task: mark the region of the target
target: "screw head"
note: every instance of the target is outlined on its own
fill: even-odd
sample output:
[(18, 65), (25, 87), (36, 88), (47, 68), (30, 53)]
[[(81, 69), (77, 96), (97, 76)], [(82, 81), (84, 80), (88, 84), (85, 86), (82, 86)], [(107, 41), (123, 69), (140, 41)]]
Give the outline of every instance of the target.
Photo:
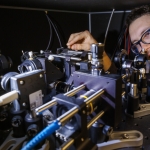
[(38, 131), (36, 128), (31, 128), (33, 129), (30, 129), (27, 131), (28, 135), (32, 137), (36, 135)]
[(82, 112), (84, 115), (86, 113), (84, 109)]
[(21, 124), (21, 120), (17, 118), (13, 118), (12, 121), (12, 126), (15, 127), (19, 127)]
[(42, 76), (44, 75), (40, 74), (40, 78), (44, 77)]
[(124, 136), (124, 138), (129, 139), (129, 135), (125, 133)]
[(25, 101), (22, 105), (22, 106), (26, 106), (26, 105)]
[(145, 108), (147, 107), (143, 105), (140, 107)]
[(20, 84), (23, 85), (24, 83), (23, 79), (22, 81), (21, 79)]

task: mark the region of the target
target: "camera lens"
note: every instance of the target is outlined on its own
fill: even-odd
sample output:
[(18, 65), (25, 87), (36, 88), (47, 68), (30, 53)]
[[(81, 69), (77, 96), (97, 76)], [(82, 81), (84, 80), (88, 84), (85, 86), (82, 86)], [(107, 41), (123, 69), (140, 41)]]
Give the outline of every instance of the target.
[(16, 72), (10, 72), (6, 74), (2, 77), (1, 83), (1, 87), (6, 91), (9, 92), (11, 90), (10, 87), (10, 78), (16, 75), (18, 75), (18, 73)]
[(39, 60), (38, 59), (34, 59), (32, 60), (26, 60), (18, 67), (18, 71), (19, 69), (20, 73), (23, 73), (28, 72), (33, 70), (42, 69), (42, 66)]

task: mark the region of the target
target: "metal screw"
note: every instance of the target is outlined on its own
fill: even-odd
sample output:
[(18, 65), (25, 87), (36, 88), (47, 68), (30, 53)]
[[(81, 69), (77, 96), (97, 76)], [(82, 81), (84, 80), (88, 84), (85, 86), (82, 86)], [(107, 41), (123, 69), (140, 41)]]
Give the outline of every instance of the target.
[(63, 140), (64, 140), (64, 136), (62, 135), (60, 135), (60, 139)]
[(84, 115), (86, 113), (84, 109), (82, 112)]
[(147, 107), (142, 105), (142, 106), (140, 107), (145, 108)]
[(44, 77), (42, 76), (44, 75), (40, 74), (40, 78)]
[(26, 103), (21, 104), (24, 106), (26, 106)]
[(19, 127), (21, 124), (21, 120), (17, 118), (13, 118), (12, 121), (12, 126), (15, 127)]
[(21, 79), (20, 84), (23, 85), (24, 83), (23, 79), (22, 81)]
[(45, 52), (42, 50), (40, 50), (40, 53), (43, 54)]
[(36, 128), (32, 128), (27, 131), (28, 135), (33, 137), (34, 136), (36, 135), (38, 131), (37, 130)]
[(129, 135), (128, 134), (124, 134), (124, 138), (128, 139), (129, 137)]

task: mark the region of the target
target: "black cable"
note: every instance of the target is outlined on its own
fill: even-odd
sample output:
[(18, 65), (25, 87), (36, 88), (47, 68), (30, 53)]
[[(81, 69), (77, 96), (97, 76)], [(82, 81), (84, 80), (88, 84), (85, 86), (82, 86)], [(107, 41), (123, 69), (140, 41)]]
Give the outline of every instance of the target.
[(48, 19), (50, 22), (53, 28), (54, 29), (58, 39), (60, 46), (61, 47), (62, 47), (62, 43), (58, 33), (58, 31), (56, 27), (56, 26), (49, 17), (47, 14)]
[(46, 13), (46, 16), (49, 24), (50, 30), (50, 36), (48, 44), (46, 50), (48, 50), (51, 46), (51, 45), (52, 41), (51, 43), (53, 35), (52, 26), (49, 20), (49, 17), (47, 15)]
[(51, 19), (53, 22), (56, 28), (58, 33), (60, 36), (61, 37), (63, 38), (61, 38), (62, 42), (62, 46), (65, 47), (66, 43), (66, 41), (64, 33), (61, 27), (57, 21), (55, 20), (53, 20), (55, 19), (51, 17)]

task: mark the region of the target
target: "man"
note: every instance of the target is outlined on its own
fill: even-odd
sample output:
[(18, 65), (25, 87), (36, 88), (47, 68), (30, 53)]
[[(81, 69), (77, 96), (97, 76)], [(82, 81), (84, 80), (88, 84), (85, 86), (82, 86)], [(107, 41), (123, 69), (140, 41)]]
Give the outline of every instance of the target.
[(132, 51), (137, 54), (143, 52), (144, 52), (148, 55), (146, 56), (150, 56), (150, 6), (146, 5), (144, 6), (142, 6), (131, 11), (131, 12), (126, 20), (127, 25), (129, 29), (129, 33), (132, 45), (131, 48)]
[[(138, 8), (133, 9), (127, 18), (126, 23), (129, 30), (129, 33), (132, 45), (131, 46), (131, 50), (135, 53), (137, 54), (143, 52), (150, 56), (150, 6), (146, 5)], [(80, 50), (81, 49), (86, 50), (90, 50), (90, 45), (93, 43), (97, 43), (97, 42), (89, 32), (90, 31), (83, 31), (85, 32), (75, 33), (70, 35), (69, 39), (67, 44), (68, 48), (76, 50)], [(113, 64), (105, 52), (104, 52), (103, 56), (103, 60), (104, 70), (107, 71), (108, 69), (111, 70), (115, 67), (111, 64)]]

